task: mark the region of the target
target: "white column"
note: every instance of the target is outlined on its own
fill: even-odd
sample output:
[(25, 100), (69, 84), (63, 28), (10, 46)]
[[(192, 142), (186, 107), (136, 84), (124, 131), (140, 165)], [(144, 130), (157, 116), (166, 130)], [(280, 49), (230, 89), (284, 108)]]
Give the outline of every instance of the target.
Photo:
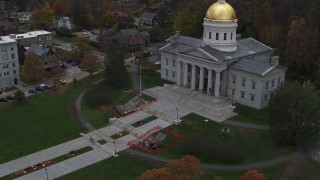
[(183, 86), (186, 87), (187, 87), (188, 83), (188, 63), (184, 63), (184, 73)]
[(219, 97), (220, 91), (220, 72), (216, 72), (215, 79), (215, 89), (214, 94), (215, 92), (215, 97)]
[(181, 62), (179, 61), (177, 61), (177, 67), (178, 65), (177, 70), (177, 85), (180, 86), (181, 84)]
[(196, 84), (196, 66), (194, 65), (192, 65), (192, 71), (191, 86), (191, 90), (195, 90)]
[(200, 67), (200, 75), (199, 79), (200, 77), (199, 81), (200, 79), (199, 86), (199, 91), (202, 92), (204, 88), (204, 67)]
[(207, 86), (208, 84), (207, 89), (207, 93), (210, 94), (210, 88), (212, 91), (212, 74), (213, 76), (212, 71), (211, 69), (208, 69), (208, 81)]

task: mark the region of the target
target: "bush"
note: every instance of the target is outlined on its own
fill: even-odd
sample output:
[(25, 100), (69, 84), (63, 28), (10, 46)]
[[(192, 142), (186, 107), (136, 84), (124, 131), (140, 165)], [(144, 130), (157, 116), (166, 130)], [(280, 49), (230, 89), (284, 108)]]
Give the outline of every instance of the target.
[(100, 106), (104, 103), (110, 100), (111, 98), (110, 94), (104, 90), (99, 87), (95, 86), (94, 86), (85, 94), (84, 99), (88, 106), (96, 108)]
[(56, 31), (56, 34), (61, 37), (65, 37), (70, 38), (76, 37), (76, 35), (72, 34), (70, 30), (66, 29), (60, 29)]
[(25, 100), (25, 96), (24, 92), (23, 92), (20, 90), (19, 90), (15, 93), (15, 97), (18, 102), (23, 102)]

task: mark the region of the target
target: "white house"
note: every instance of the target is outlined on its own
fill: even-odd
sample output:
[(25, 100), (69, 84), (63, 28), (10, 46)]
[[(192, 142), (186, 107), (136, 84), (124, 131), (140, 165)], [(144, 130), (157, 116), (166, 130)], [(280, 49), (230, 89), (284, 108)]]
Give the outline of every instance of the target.
[(18, 22), (22, 24), (27, 23), (31, 22), (30, 21), (31, 13), (27, 12), (21, 12), (19, 13), (18, 14)]
[(204, 30), (202, 39), (198, 39), (180, 35), (179, 31), (178, 33), (167, 40), (167, 44), (160, 49), (161, 55), (161, 77), (169, 81), (175, 82), (178, 86), (182, 86), (217, 97), (224, 96), (235, 102), (259, 109), (266, 107), (270, 98), (272, 97), (278, 87), (282, 85), (285, 79), (285, 75), (286, 67), (279, 65), (279, 57), (273, 55), (273, 49), (252, 38), (237, 40), (236, 38), (237, 20), (235, 10), (224, 0), (219, 0), (210, 6), (206, 13), (203, 24)]
[(12, 39), (8, 36), (1, 36), (0, 39), (0, 91), (4, 90), (18, 84), (20, 80), (19, 63), (18, 58), (17, 45), (17, 41), (13, 39)]
[(70, 18), (69, 17), (55, 16), (54, 19), (53, 25), (55, 29), (59, 29), (63, 28), (71, 30), (72, 28), (72, 23)]

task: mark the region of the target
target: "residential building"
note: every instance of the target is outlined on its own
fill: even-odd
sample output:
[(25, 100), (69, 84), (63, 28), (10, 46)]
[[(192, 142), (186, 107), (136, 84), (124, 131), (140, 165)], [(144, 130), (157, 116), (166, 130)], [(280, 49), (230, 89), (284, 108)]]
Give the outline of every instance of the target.
[(47, 31), (41, 30), (37, 31), (33, 31), (21, 34), (14, 34), (10, 35), (11, 38), (17, 40), (19, 45), (22, 46), (26, 47), (31, 45), (32, 44), (44, 45), (44, 46), (48, 45), (52, 45), (52, 33)]
[(150, 36), (148, 32), (141, 32), (136, 29), (132, 28), (134, 29), (126, 29), (120, 30), (118, 34), (117, 33), (117, 38), (118, 42), (126, 51), (131, 52), (143, 50), (145, 47), (149, 46), (150, 40)]
[(67, 29), (71, 30), (72, 28), (72, 23), (70, 18), (69, 17), (55, 16), (54, 18), (53, 27), (56, 29)]
[(29, 23), (30, 21), (31, 13), (29, 12), (22, 12), (18, 13), (18, 22), (22, 24)]
[(55, 66), (60, 66), (58, 58), (56, 55), (56, 54), (52, 48), (48, 48), (37, 44), (31, 44), (31, 45), (27, 50), (26, 54), (31, 53), (33, 53), (39, 57), (42, 61), (46, 69), (46, 70), (50, 70), (51, 68)]
[(11, 87), (18, 84), (20, 80), (20, 74), (18, 58), (17, 47), (17, 41), (13, 39), (12, 39), (8, 36), (1, 36), (0, 39), (0, 91), (2, 91)]
[(203, 38), (199, 39), (183, 36), (178, 32), (173, 36), (167, 40), (167, 44), (160, 49), (161, 55), (161, 78), (174, 82), (179, 86), (183, 86), (195, 91), (199, 91), (218, 98), (222, 96), (226, 97), (235, 102), (258, 109), (266, 107), (269, 99), (273, 96), (277, 88), (284, 83), (286, 67), (279, 65), (279, 57), (273, 55), (273, 49), (252, 38), (237, 40), (236, 38), (237, 20), (235, 10), (224, 0), (220, 0), (210, 6), (205, 15), (203, 26)]
[(154, 27), (155, 25), (155, 21), (156, 13), (145, 12), (141, 14), (139, 18), (139, 26), (150, 27)]

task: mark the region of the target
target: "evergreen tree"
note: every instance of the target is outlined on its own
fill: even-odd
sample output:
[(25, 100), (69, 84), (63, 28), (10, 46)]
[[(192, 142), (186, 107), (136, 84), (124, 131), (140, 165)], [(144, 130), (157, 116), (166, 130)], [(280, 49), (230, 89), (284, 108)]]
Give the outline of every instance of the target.
[(113, 42), (109, 47), (107, 53), (107, 57), (105, 63), (105, 73), (107, 81), (109, 84), (115, 87), (120, 88), (126, 87), (128, 85), (128, 81), (129, 79), (127, 70), (124, 63), (124, 54), (121, 49), (119, 45), (115, 42)]

